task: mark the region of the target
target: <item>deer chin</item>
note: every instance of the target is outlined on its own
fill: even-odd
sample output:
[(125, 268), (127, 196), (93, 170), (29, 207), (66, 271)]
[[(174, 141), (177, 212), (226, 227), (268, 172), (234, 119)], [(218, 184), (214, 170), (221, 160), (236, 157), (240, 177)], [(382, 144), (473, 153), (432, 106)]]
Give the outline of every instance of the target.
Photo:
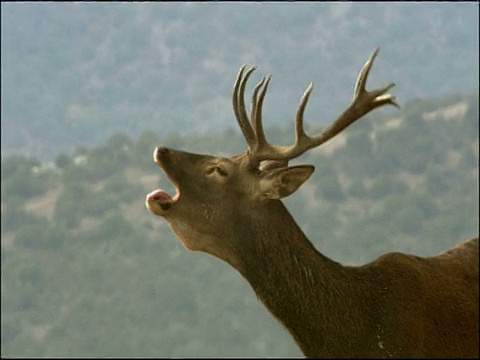
[(173, 197), (168, 194), (165, 190), (161, 189), (157, 189), (153, 191), (146, 195), (146, 206), (153, 214), (161, 216), (165, 215), (176, 203), (180, 197), (180, 192), (178, 188), (174, 188), (176, 189), (176, 193)]

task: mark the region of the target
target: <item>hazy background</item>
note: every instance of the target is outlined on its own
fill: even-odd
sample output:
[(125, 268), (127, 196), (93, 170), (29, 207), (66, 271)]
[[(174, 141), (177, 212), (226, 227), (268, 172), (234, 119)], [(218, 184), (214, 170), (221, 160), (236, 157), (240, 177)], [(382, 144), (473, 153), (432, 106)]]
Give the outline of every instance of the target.
[(310, 80), (316, 84), (308, 109), (310, 123), (326, 124), (348, 103), (358, 70), (376, 47), (381, 47), (369, 84), (374, 87), (393, 80), (396, 84), (395, 92), (401, 104), (416, 98), (475, 92), (478, 87), (478, 6), (475, 2), (333, 3), (255, 3), (78, 3), (2, 3), (2, 153), (20, 152), (50, 159), (62, 151), (71, 152), (77, 145), (99, 145), (117, 131), (136, 137), (146, 128), (164, 134), (172, 131), (203, 132), (234, 126), (230, 98), (232, 85), (239, 67), (244, 63), (259, 66), (253, 80), (272, 72), (273, 77), (265, 107), (265, 122), (283, 125), (291, 121), (299, 99)]
[(387, 251), (403, 251), (429, 256), (445, 250), (459, 240), (478, 235), (478, 67), (478, 4), (472, 2), (374, 3), (1, 3), (1, 163), (2, 356), (81, 357), (207, 357), (302, 356), (289, 335), (258, 301), (250, 286), (233, 268), (206, 254), (186, 251), (163, 220), (150, 214), (144, 207), (145, 194), (158, 187), (173, 189), (150, 156), (157, 143), (197, 152), (233, 155), (246, 147), (232, 115), (230, 94), (238, 68), (245, 63), (258, 66), (247, 92), (262, 75), (274, 74), (263, 109), (268, 138), (290, 144), (296, 106), (310, 80), (316, 83), (305, 116), (308, 131), (319, 131), (349, 103), (358, 71), (375, 48), (381, 47), (367, 84), (370, 89), (395, 81), (394, 93), (402, 107), (376, 110), (323, 147), (304, 156), (298, 161), (316, 165), (315, 174), (285, 203), (318, 251), (344, 264), (359, 265)]

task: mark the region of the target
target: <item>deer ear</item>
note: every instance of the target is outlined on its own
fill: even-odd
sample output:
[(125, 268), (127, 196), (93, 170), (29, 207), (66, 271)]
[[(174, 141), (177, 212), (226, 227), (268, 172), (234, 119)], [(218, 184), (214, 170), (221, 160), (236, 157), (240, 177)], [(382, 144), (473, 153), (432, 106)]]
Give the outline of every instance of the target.
[(271, 199), (279, 199), (288, 196), (294, 192), (307, 180), (314, 170), (314, 166), (310, 165), (299, 165), (301, 166), (285, 167), (276, 169), (266, 172), (266, 173), (260, 182), (260, 189), (262, 196)]

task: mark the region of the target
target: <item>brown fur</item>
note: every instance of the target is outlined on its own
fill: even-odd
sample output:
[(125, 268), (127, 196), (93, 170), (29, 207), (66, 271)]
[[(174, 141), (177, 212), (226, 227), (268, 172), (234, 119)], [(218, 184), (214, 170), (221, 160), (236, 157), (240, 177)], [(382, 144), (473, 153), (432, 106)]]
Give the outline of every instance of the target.
[(191, 250), (207, 252), (229, 263), (245, 277), (266, 307), (289, 331), (304, 354), (309, 357), (479, 357), (479, 261), (478, 238), (465, 241), (439, 255), (425, 258), (401, 253), (388, 253), (365, 265), (357, 267), (344, 266), (319, 253), (304, 235), (280, 200), (296, 191), (309, 177), (314, 169), (312, 165), (288, 166), (288, 161), (331, 138), (372, 109), (386, 104), (397, 105), (393, 96), (385, 93), (393, 84), (368, 92), (365, 83), (377, 49), (361, 70), (354, 91), (354, 99), (344, 112), (321, 134), (309, 138), (303, 131), (303, 111), (313, 86), (308, 87), (300, 103), (296, 118), (296, 141), (292, 147), (274, 146), (266, 142), (261, 123), (261, 108), (270, 78), (262, 79), (255, 87), (250, 121), (246, 115), (243, 96), (246, 81), (254, 69), (241, 68), (234, 86), (234, 111), (248, 145), (247, 152), (229, 158), (195, 154), (159, 147), (154, 151), (154, 158), (178, 190), (173, 198), (160, 189), (147, 195), (146, 206), (152, 213), (164, 217), (185, 247)]
[[(207, 252), (229, 263), (241, 273), (251, 285), (259, 298), (276, 318), (288, 329), (304, 354), (311, 357), (477, 357), (479, 348), (478, 335), (478, 305), (479, 287), (478, 238), (466, 241), (439, 255), (425, 258), (399, 253), (384, 254), (369, 264), (358, 267), (343, 266), (318, 252), (304, 235), (280, 200), (260, 198), (256, 186), (246, 184), (256, 182), (260, 174), (253, 170), (245, 174), (239, 158), (230, 159), (190, 154), (163, 148), (157, 152), (157, 160), (180, 191), (180, 198), (166, 210), (162, 210), (155, 201), (147, 200), (147, 206), (156, 214), (165, 217), (174, 231), (187, 248)], [(228, 176), (206, 177), (203, 170), (213, 164), (224, 166)]]

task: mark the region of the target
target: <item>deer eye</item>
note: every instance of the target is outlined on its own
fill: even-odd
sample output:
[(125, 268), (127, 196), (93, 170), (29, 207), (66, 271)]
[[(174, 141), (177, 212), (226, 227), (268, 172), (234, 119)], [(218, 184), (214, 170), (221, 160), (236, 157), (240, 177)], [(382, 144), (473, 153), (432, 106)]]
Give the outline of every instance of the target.
[(219, 166), (216, 166), (215, 169), (219, 175), (223, 176), (225, 176), (223, 177), (228, 176), (228, 175), (227, 171), (223, 168)]
[(228, 176), (228, 172), (223, 168), (217, 165), (213, 165), (215, 166), (209, 166), (205, 171), (206, 175), (211, 175), (216, 172), (217, 173), (221, 176), (224, 177)]

